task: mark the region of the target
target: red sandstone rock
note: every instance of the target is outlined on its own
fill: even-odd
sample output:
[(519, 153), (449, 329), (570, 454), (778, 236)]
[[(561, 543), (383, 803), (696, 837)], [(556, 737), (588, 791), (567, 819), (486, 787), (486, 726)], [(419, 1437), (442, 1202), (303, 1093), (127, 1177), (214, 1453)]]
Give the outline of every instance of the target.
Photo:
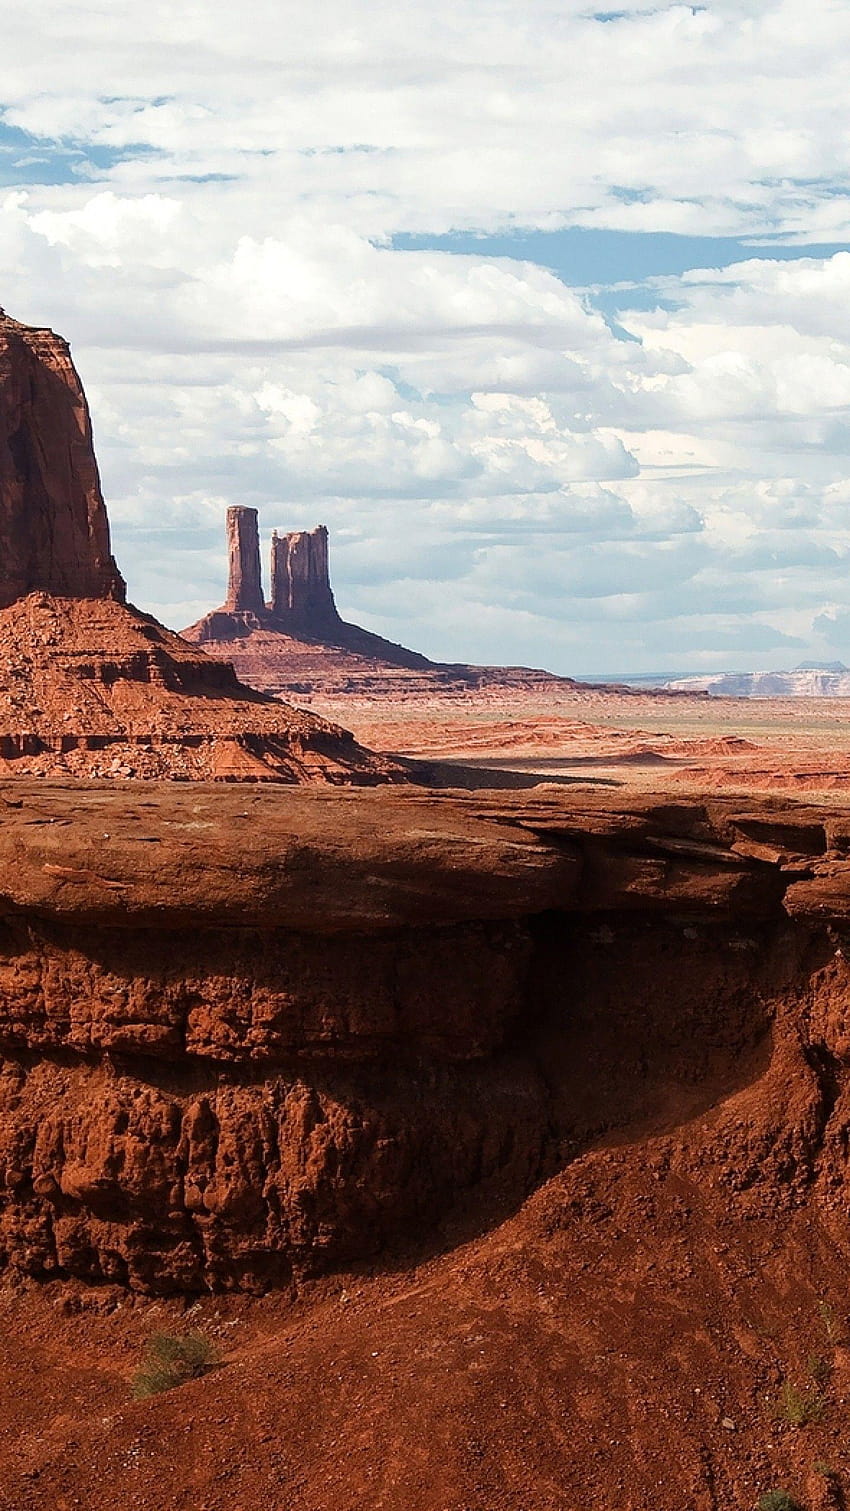
[[(0, 1376), (6, 1403), (0, 1494), (1, 1511), (38, 1511), (76, 1503), (100, 1511), (134, 1501), (210, 1508), (284, 1503), (296, 1510), (559, 1511), (563, 1508), (754, 1508), (767, 1490), (782, 1484), (805, 1506), (843, 1505), (846, 1457), (850, 996), (840, 928), (804, 908), (790, 918), (782, 894), (847, 861), (846, 814), (787, 803), (540, 791), (443, 799), (408, 792), (242, 792), (140, 786), (136, 791), (11, 782), (0, 786), (0, 1045), (0, 1264)], [(129, 1378), (149, 1332), (207, 1331), (223, 1350), (224, 1368), (150, 1401), (130, 1401)], [(816, 1407), (804, 1428), (782, 1418), (779, 1392), (787, 1379)], [(150, 914), (127, 908), (132, 847)], [(734, 877), (761, 893), (761, 906), (740, 918)], [(332, 863), (346, 907), (326, 932)], [(389, 927), (380, 915), (380, 894), (408, 899)], [(162, 1291), (197, 1294), (190, 1316)], [(489, 919), (460, 914), (486, 895)], [(277, 1297), (221, 1295), (283, 1286)], [(313, 1289), (304, 1277), (337, 1270)], [(159, 1299), (125, 1298), (124, 1285)]]
[[(850, 1060), (845, 1008), (835, 1017), (843, 964), (820, 920), (816, 885), (809, 914), (800, 903), (801, 873), (727, 848), (736, 833), (769, 830), (825, 843), (834, 815), (712, 800), (700, 804), (549, 794), (441, 798), (414, 792), (268, 791), (261, 795), (148, 785), (132, 788), (0, 785), (0, 1259), (33, 1275), (68, 1274), (162, 1291), (218, 1286), (254, 1290), (372, 1254), (425, 1227), (494, 1180), (516, 1202), (600, 1127), (649, 1115), (671, 1083), (698, 1090), (722, 1065), (733, 1074), (766, 1033), (774, 1004), (791, 1005), (807, 992), (807, 1033), (825, 1038)], [(767, 1134), (754, 1162), (779, 1159)], [(796, 899), (793, 922), (782, 903), (789, 880)]]
[(271, 551), (271, 612), (275, 619), (301, 625), (306, 633), (324, 626), (328, 630), (341, 624), (330, 585), (327, 528), (320, 525), (312, 531), (292, 532), (281, 536), (273, 532)]
[(76, 598), (111, 598), (124, 602), (125, 585), (110, 553), (109, 528), (93, 451), (88, 407), (66, 343), (49, 330), (33, 329), (14, 321), (0, 309), (0, 608), (35, 590)]
[(108, 599), (80, 600), (33, 594), (0, 611), (0, 773), (8, 775), (59, 775), (114, 778), (171, 777), (183, 780), (365, 782), (403, 779), (404, 773), (388, 758), (372, 755), (336, 724), (288, 707), (242, 686), (229, 666), (215, 661), (138, 611)]
[[(276, 696), (282, 680), (294, 694), (305, 689), (293, 672), (290, 652), (319, 651), (319, 659), (330, 647), (333, 666), (354, 667), (357, 671), (388, 667), (428, 670), (432, 665), (427, 658), (344, 621), (338, 614), (330, 582), (327, 527), (321, 525), (310, 531), (273, 534), (271, 546), (271, 602), (266, 606), (262, 600), (255, 510), (230, 509), (227, 518), (230, 576), (226, 603), (183, 633), (219, 659), (237, 660), (249, 672), (248, 684)], [(256, 671), (258, 653), (271, 663), (271, 675)]]
[[(371, 782), (404, 777), (397, 764), (363, 750), (345, 730), (327, 720), (283, 706), (237, 682), (232, 667), (215, 662), (144, 614), (124, 605), (124, 583), (109, 552), (108, 520), (100, 489), (86, 401), (66, 344), (51, 332), (21, 326), (0, 312), (0, 770), (8, 774), (60, 773), (78, 776), (210, 778), (229, 781)], [(241, 614), (263, 613), (256, 510), (233, 509), (228, 514), (232, 607)]]
[(262, 590), (258, 525), (258, 513), (256, 509), (237, 506), (227, 509), (227, 531), (229, 570), (226, 610), (235, 613), (249, 613), (261, 616), (265, 608)]

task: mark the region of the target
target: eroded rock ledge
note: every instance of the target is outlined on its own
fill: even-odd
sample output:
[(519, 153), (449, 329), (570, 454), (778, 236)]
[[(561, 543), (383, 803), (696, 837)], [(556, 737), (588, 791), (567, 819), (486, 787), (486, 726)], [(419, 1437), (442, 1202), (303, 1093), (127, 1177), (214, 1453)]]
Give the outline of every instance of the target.
[(0, 787), (0, 1260), (32, 1274), (111, 1278), (147, 1290), (268, 1286), (409, 1241), (437, 1240), (444, 1216), (477, 1199), (512, 1204), (599, 1134), (638, 1119), (665, 1120), (752, 1073), (777, 1010), (805, 1001), (800, 1027), (816, 1060), (819, 1004), (844, 998), (842, 937), (850, 919), (850, 820), (845, 812), (728, 799), (686, 803), (561, 791), (440, 796), (411, 791), (267, 790), (16, 783)]

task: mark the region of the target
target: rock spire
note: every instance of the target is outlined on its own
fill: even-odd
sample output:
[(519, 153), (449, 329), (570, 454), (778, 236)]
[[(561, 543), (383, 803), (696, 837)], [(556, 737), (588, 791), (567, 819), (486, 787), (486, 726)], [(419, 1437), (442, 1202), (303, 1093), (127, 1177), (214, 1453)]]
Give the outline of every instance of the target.
[(228, 591), (225, 608), (228, 612), (251, 613), (261, 617), (265, 611), (262, 584), (259, 541), (258, 512), (255, 508), (237, 506), (228, 508), (226, 521), (229, 567)]
[[(255, 652), (278, 668), (261, 676), (276, 692), (281, 672), (305, 646), (352, 654), (359, 662), (378, 661), (390, 666), (417, 669), (432, 666), (427, 658), (344, 620), (338, 612), (330, 580), (328, 528), (321, 524), (307, 531), (273, 532), (271, 544), (271, 601), (263, 602), (256, 509), (236, 506), (227, 510), (227, 534), (230, 566), (227, 601), (184, 631), (184, 637), (228, 661), (238, 660), (248, 684), (257, 686)], [(304, 691), (301, 678), (294, 692)]]
[(330, 583), (328, 551), (328, 530), (323, 524), (310, 531), (289, 532), (283, 535), (273, 532), (271, 547), (271, 612), (276, 619), (285, 619), (290, 616), (305, 624), (321, 625), (335, 621), (339, 618)]

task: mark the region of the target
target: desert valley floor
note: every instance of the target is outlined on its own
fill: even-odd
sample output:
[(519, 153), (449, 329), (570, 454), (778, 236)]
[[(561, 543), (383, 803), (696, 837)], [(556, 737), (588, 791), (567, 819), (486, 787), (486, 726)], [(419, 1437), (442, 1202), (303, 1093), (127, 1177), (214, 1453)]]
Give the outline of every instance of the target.
[[(546, 688), (492, 689), (426, 698), (402, 691), (392, 696), (334, 693), (304, 697), (302, 705), (348, 726), (365, 746), (424, 761), (477, 767), (476, 782), (507, 780), (498, 773), (510, 771), (545, 780), (612, 786), (644, 791), (779, 791), (834, 794), (850, 789), (850, 701), (842, 699), (741, 699), (630, 692), (560, 684), (554, 680)], [(440, 778), (450, 780), (450, 768)]]

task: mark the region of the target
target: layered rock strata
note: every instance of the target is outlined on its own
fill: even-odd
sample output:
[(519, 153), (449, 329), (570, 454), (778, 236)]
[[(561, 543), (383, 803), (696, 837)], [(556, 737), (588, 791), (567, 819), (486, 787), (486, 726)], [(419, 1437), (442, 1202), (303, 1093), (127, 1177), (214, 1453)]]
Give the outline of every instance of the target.
[[(361, 748), (346, 731), (330, 721), (284, 707), (238, 682), (232, 667), (215, 661), (124, 602), (124, 583), (110, 553), (109, 527), (99, 481), (86, 401), (66, 343), (49, 331), (30, 329), (0, 313), (0, 772), (23, 774), (65, 773), (81, 776), (211, 778), (230, 780), (368, 782), (402, 778), (398, 766)], [(231, 596), (234, 610), (262, 609), (256, 511), (232, 510), (227, 520), (232, 561)]]
[(757, 1064), (775, 1013), (806, 1000), (805, 1032), (817, 1062), (818, 1023), (837, 992), (844, 961), (838, 942), (850, 919), (850, 840), (845, 815), (764, 804), (633, 802), (547, 796), (454, 799), (338, 791), (263, 794), (156, 787), (0, 787), (0, 1049), (0, 1257), (29, 1275), (113, 1279), (144, 1290), (261, 1289), (413, 1243), (437, 1242), (447, 1215), (514, 1205), (603, 1131), (704, 1105)]

